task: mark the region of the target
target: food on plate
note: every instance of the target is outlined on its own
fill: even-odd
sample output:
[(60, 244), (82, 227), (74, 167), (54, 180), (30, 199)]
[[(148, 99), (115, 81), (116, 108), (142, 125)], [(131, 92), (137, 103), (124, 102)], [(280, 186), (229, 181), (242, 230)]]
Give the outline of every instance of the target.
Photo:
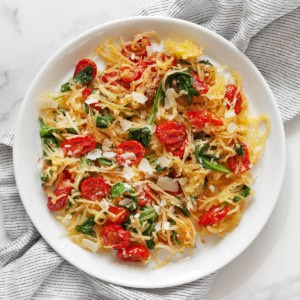
[[(40, 134), (44, 156), (40, 160), (42, 186), (47, 196), (48, 208), (67, 229), (69, 237), (79, 245), (93, 252), (99, 252), (111, 249), (118, 260), (126, 262), (149, 262), (152, 256), (158, 268), (165, 265), (178, 253), (182, 253), (188, 248), (195, 248), (197, 232), (203, 241), (208, 234), (223, 237), (237, 226), (246, 208), (246, 201), (255, 193), (251, 187), (254, 181), (251, 170), (262, 154), (270, 127), (268, 115), (252, 116), (249, 111), (247, 98), (243, 92), (241, 80), (235, 70), (224, 72), (225, 68), (204, 57), (203, 50), (191, 41), (175, 41), (167, 40), (161, 43), (157, 34), (151, 31), (135, 35), (132, 40), (118, 42), (108, 40), (99, 46), (94, 57), (80, 59), (74, 66), (73, 76), (66, 82), (62, 84), (59, 92), (44, 95), (40, 100)], [(101, 69), (96, 62), (100, 57), (106, 66)], [(161, 260), (160, 251), (165, 251), (169, 254)]]

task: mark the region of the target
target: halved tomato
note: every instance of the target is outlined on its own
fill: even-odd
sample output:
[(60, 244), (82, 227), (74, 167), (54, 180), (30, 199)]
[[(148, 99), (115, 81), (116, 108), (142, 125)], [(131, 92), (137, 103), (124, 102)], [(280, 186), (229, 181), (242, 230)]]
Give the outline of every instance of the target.
[(111, 247), (115, 249), (121, 249), (125, 248), (129, 246), (130, 238), (130, 232), (124, 229), (119, 225), (115, 224), (111, 224), (103, 227), (100, 233), (100, 235), (105, 246), (107, 246)]
[(63, 141), (60, 146), (63, 149), (65, 156), (82, 156), (86, 154), (92, 150), (96, 147), (96, 141), (89, 135), (87, 135), (83, 137), (77, 137)]
[(205, 126), (205, 124), (209, 124), (215, 126), (221, 126), (224, 124), (223, 123), (222, 119), (207, 111), (203, 110), (201, 111), (190, 111), (186, 112), (187, 117), (190, 124), (195, 128), (201, 128)]
[(240, 154), (236, 154), (235, 156), (231, 157), (229, 157), (227, 162), (229, 167), (235, 174), (239, 174), (244, 172), (250, 169), (250, 165), (251, 165), (249, 156), (249, 152), (247, 146), (239, 140), (237, 141), (242, 149), (242, 155)]
[(92, 177), (90, 178), (84, 179), (81, 183), (80, 188), (82, 197), (87, 199), (90, 200), (97, 200), (101, 199), (107, 195), (108, 195), (109, 191), (110, 191), (110, 187), (106, 180), (104, 178), (100, 177)]
[(48, 199), (48, 203), (47, 205), (50, 211), (56, 211), (62, 209), (67, 204), (67, 200), (70, 193), (72, 189), (72, 183), (75, 181), (71, 178), (71, 174), (68, 171), (64, 170), (60, 175), (58, 180), (58, 184), (54, 192), (55, 196), (59, 197), (54, 204), (53, 199), (52, 200), (50, 196)]
[(123, 207), (114, 206), (110, 206), (108, 210), (110, 212), (113, 214), (114, 214), (114, 216), (110, 215), (108, 215), (108, 219), (106, 223), (107, 224), (121, 224), (126, 221), (129, 215), (130, 215), (130, 211), (127, 209)]
[(156, 127), (156, 135), (160, 142), (167, 145), (182, 142), (184, 141), (187, 135), (185, 126), (183, 123), (179, 123), (172, 121), (166, 121)]
[(150, 256), (150, 252), (149, 252), (148, 248), (142, 245), (133, 245), (133, 246), (126, 247), (128, 248), (118, 250), (117, 255), (116, 253), (117, 258), (125, 262), (142, 262), (148, 260)]
[(116, 158), (118, 162), (121, 166), (126, 164), (130, 166), (131, 165), (139, 163), (142, 159), (145, 156), (146, 152), (145, 148), (138, 142), (133, 140), (129, 140), (131, 141), (126, 141), (118, 145), (117, 149), (116, 150)]
[(199, 219), (198, 224), (201, 226), (210, 226), (215, 224), (219, 222), (226, 217), (229, 211), (229, 207), (227, 206), (223, 207), (223, 208), (219, 206), (212, 206), (210, 210), (202, 214)]
[[(226, 86), (226, 92), (225, 97), (229, 103), (226, 104), (227, 109), (230, 109), (231, 107), (232, 102), (233, 104), (235, 94), (236, 94), (237, 89), (236, 85), (232, 84)], [(242, 108), (242, 98), (240, 93), (238, 92), (236, 96), (236, 99), (234, 107), (235, 114), (237, 114), (237, 115), (241, 112)]]

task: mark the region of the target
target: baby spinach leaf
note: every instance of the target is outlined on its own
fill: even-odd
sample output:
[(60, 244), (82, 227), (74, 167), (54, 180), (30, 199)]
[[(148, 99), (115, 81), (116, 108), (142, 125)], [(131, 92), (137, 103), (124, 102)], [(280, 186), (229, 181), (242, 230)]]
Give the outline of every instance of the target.
[(234, 197), (233, 200), (233, 202), (237, 202), (242, 199), (248, 197), (250, 194), (251, 188), (246, 185), (244, 185), (243, 184), (242, 189), (239, 195)]
[(162, 89), (162, 84), (160, 83), (156, 92), (156, 93), (153, 104), (152, 108), (148, 121), (151, 124), (155, 123), (154, 122), (155, 117), (158, 110), (158, 107), (161, 101), (165, 98), (165, 94), (163, 90)]
[(154, 208), (150, 205), (147, 205), (141, 210), (139, 219), (141, 223), (145, 221), (149, 221), (154, 222), (157, 217), (157, 214)]
[(46, 138), (52, 137), (52, 132), (57, 130), (56, 128), (52, 127), (49, 126), (45, 124), (42, 118), (38, 119), (40, 120), (40, 136)]
[(70, 84), (71, 83), (67, 82), (63, 84), (60, 89), (60, 92), (66, 92), (71, 90), (70, 85)]
[(98, 158), (98, 162), (102, 165), (107, 166), (112, 166), (113, 165), (112, 161), (109, 160), (104, 158)]
[(175, 81), (180, 92), (181, 91), (186, 91), (187, 93), (186, 98), (187, 96), (187, 102), (190, 106), (192, 99), (193, 96), (198, 96), (199, 92), (194, 88), (193, 84), (193, 80), (192, 76), (188, 73), (180, 71), (179, 71), (171, 73), (166, 79), (165, 82), (165, 88), (171, 87), (173, 82)]
[(177, 208), (187, 217), (191, 216), (190, 215), (190, 212), (189, 211), (186, 207), (182, 206), (176, 206), (176, 208)]
[(134, 188), (128, 184), (126, 183), (118, 183), (114, 185), (113, 185), (110, 192), (113, 199), (120, 196), (126, 192), (129, 192), (130, 194), (134, 194), (135, 192)]
[(93, 228), (95, 224), (94, 217), (90, 217), (86, 219), (81, 225), (77, 225), (76, 228), (77, 231), (88, 235), (95, 236), (95, 232), (94, 232)]
[(113, 119), (112, 115), (108, 113), (106, 114), (102, 116), (103, 115), (98, 115), (96, 118), (96, 126), (99, 128), (108, 128)]
[(198, 161), (204, 168), (214, 170), (220, 172), (227, 173), (231, 173), (231, 171), (224, 166), (220, 164), (213, 162), (211, 162), (211, 158), (214, 158), (207, 154), (206, 153), (207, 149), (208, 150), (207, 144), (206, 144), (201, 148), (198, 146), (196, 146), (195, 153), (196, 157)]
[(198, 62), (206, 65), (211, 65), (212, 67), (212, 63), (208, 60), (201, 60)]
[(148, 148), (150, 143), (151, 133), (148, 127), (143, 127), (141, 128), (134, 128), (129, 130), (129, 133), (127, 139), (130, 140), (135, 140), (141, 143), (144, 147)]
[(77, 73), (73, 78), (73, 79), (75, 83), (86, 84), (92, 81), (92, 77), (94, 70), (95, 69), (91, 66), (89, 66), (85, 68)]

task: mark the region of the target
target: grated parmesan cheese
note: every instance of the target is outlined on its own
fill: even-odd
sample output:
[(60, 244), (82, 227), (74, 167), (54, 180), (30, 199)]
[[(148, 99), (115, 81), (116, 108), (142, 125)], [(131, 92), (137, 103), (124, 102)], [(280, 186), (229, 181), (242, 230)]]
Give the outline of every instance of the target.
[(129, 121), (125, 119), (121, 119), (120, 121), (120, 125), (123, 131), (127, 131), (128, 129), (132, 128), (133, 125), (132, 122)]
[(156, 232), (160, 231), (161, 229), (161, 221), (160, 221), (158, 222), (157, 222), (154, 228)]
[(164, 231), (165, 230), (169, 230), (170, 226), (170, 223), (167, 221), (166, 221), (163, 226)]
[(99, 204), (102, 209), (107, 211), (109, 208), (109, 203), (105, 200), (107, 199), (103, 199)]
[(116, 155), (116, 153), (114, 152), (103, 152), (103, 157), (107, 158), (108, 159), (114, 158)]
[(134, 177), (134, 173), (133, 169), (126, 164), (125, 164), (122, 175), (126, 180), (129, 180)]
[(86, 158), (92, 160), (96, 160), (96, 159), (101, 157), (102, 155), (102, 151), (99, 149), (95, 148), (86, 155)]
[(153, 170), (148, 160), (149, 159), (143, 158), (140, 163), (138, 167), (138, 169), (150, 175), (154, 174), (153, 173)]
[(162, 156), (157, 159), (157, 164), (159, 165), (163, 168), (169, 167), (171, 165), (172, 161), (166, 157)]
[(227, 111), (226, 111), (224, 116), (226, 117), (224, 118), (231, 118), (235, 116), (236, 115), (234, 111), (230, 110), (229, 110)]
[(165, 176), (161, 177), (160, 177), (157, 182), (157, 186), (159, 186), (162, 190), (172, 192), (178, 192), (178, 182), (175, 180), (169, 177)]
[(237, 130), (237, 126), (236, 123), (232, 122), (228, 124), (227, 130), (229, 133), (233, 133)]
[(85, 103), (89, 105), (91, 104), (98, 103), (99, 100), (98, 97), (93, 96), (95, 95), (90, 95), (85, 101)]
[(87, 239), (83, 239), (81, 245), (85, 248), (89, 249), (90, 250), (94, 253), (96, 253), (98, 251), (99, 247), (97, 243), (89, 240)]
[(132, 95), (133, 99), (137, 101), (137, 102), (141, 104), (145, 104), (148, 99), (144, 94), (136, 92), (133, 92)]
[(103, 141), (102, 146), (102, 150), (105, 151), (109, 151), (111, 146), (112, 146), (112, 142), (108, 139), (106, 137)]

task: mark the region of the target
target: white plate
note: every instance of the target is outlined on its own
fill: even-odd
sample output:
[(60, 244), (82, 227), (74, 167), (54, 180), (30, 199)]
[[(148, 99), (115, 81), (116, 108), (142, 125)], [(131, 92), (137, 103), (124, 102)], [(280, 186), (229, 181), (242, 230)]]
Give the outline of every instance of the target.
[[(23, 101), (17, 125), (14, 146), (14, 165), (17, 184), (24, 206), (33, 223), (47, 242), (65, 259), (80, 269), (100, 279), (121, 285), (140, 288), (154, 288), (174, 286), (192, 281), (205, 276), (223, 267), (244, 251), (260, 232), (268, 219), (275, 205), (282, 183), (285, 161), (285, 141), (283, 127), (278, 108), (271, 91), (263, 77), (249, 59), (225, 39), (214, 33), (197, 25), (182, 20), (159, 17), (139, 17), (119, 20), (99, 26), (88, 31), (74, 39), (52, 56), (36, 76)], [(206, 54), (219, 63), (235, 68), (241, 75), (244, 85), (244, 90), (255, 113), (267, 113), (271, 118), (271, 132), (267, 142), (264, 154), (254, 170), (257, 181), (254, 187), (256, 195), (253, 201), (247, 210), (239, 226), (230, 234), (218, 242), (212, 241), (204, 245), (199, 245), (193, 252), (190, 258), (178, 260), (158, 270), (154, 270), (148, 266), (132, 264), (124, 264), (116, 260), (113, 255), (100, 255), (91, 253), (74, 244), (67, 238), (60, 237), (65, 231), (63, 226), (57, 222), (47, 208), (46, 203), (46, 198), (41, 188), (40, 177), (37, 167), (37, 161), (41, 152), (37, 104), (37, 97), (44, 92), (56, 89), (67, 78), (65, 74), (70, 74), (79, 59), (90, 55), (97, 45), (102, 42), (108, 37), (118, 38), (122, 35), (128, 39), (136, 33), (153, 30), (157, 31), (162, 39), (169, 38), (176, 40), (190, 39), (203, 46)]]

